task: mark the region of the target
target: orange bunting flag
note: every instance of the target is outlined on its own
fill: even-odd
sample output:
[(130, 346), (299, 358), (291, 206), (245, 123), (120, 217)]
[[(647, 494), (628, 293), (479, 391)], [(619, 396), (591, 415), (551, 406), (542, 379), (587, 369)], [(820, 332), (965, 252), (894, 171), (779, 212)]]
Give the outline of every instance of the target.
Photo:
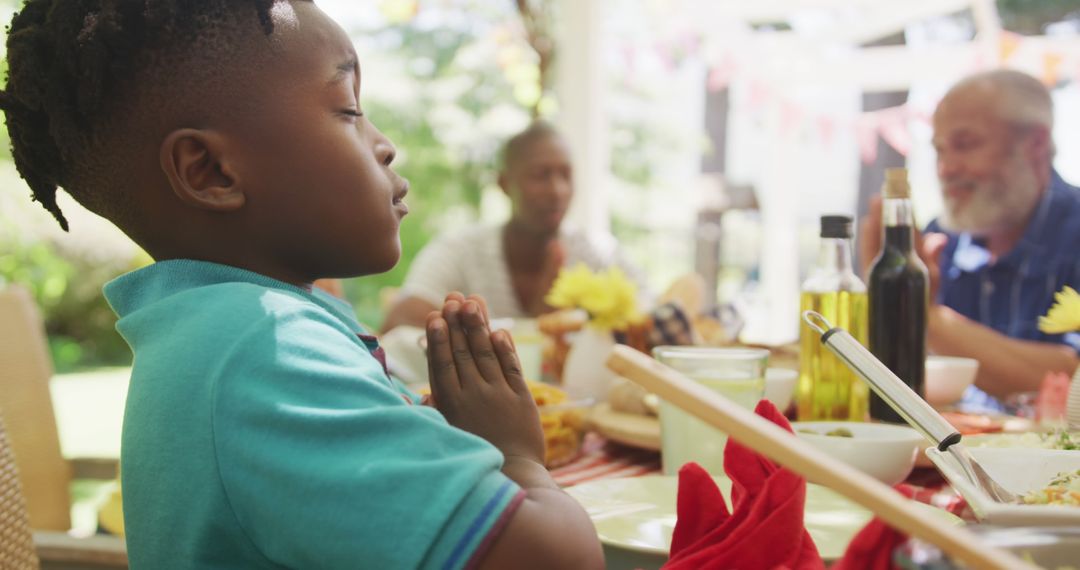
[(1051, 88), (1058, 83), (1060, 66), (1064, 58), (1061, 54), (1052, 52), (1043, 53), (1043, 65), (1042, 80), (1044, 84)]
[(1005, 63), (1013, 56), (1020, 46), (1020, 35), (1012, 32), (1004, 31), (1000, 34), (999, 47), (999, 59), (1001, 63)]

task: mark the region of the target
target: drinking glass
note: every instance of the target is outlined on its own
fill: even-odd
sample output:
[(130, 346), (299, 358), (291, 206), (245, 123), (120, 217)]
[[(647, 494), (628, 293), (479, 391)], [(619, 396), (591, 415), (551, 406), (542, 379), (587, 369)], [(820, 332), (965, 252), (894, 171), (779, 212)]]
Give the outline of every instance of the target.
[[(763, 395), (765, 384), (764, 376), (769, 353), (766, 349), (660, 346), (653, 349), (654, 358), (713, 391), (752, 411)], [(693, 460), (714, 475), (723, 474), (723, 455), (728, 435), (661, 399), (659, 414), (661, 434), (662, 468), (665, 475), (675, 475), (683, 464)]]

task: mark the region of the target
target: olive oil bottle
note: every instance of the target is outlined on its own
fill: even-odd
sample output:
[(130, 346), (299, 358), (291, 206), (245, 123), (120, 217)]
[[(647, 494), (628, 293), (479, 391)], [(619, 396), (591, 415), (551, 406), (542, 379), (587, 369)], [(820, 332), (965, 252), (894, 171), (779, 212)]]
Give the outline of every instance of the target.
[[(851, 234), (852, 217), (828, 215), (821, 217), (820, 245), (818, 262), (802, 286), (800, 315), (808, 309), (824, 315), (834, 326), (842, 327), (865, 346), (867, 338), (867, 288), (853, 270)], [(800, 421), (819, 420), (840, 420), (863, 421), (867, 419), (869, 390), (867, 385), (850, 370), (820, 342), (820, 336), (800, 319), (800, 370), (797, 392), (797, 416)]]

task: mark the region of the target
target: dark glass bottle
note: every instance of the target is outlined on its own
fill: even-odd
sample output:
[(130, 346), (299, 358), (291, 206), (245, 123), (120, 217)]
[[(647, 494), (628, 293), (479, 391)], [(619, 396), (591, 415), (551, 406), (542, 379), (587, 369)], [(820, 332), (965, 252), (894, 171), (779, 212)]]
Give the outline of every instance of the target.
[[(926, 267), (915, 252), (912, 208), (906, 168), (887, 169), (883, 192), (883, 216), (884, 236), (882, 250), (872, 264), (868, 278), (869, 314), (869, 350), (919, 395), (925, 397), (926, 331), (929, 281)], [(876, 394), (871, 394), (870, 413), (872, 418), (886, 422), (903, 423), (904, 419)]]

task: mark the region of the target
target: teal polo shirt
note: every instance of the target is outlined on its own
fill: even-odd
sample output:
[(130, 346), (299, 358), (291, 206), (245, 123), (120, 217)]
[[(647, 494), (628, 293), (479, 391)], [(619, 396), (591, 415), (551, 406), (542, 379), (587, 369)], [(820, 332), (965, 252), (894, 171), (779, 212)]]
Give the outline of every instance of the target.
[(104, 294), (120, 318), (117, 327), (135, 354), (125, 413), (121, 457), (127, 546), (132, 569), (296, 568), (463, 568), (477, 559), (523, 498), (524, 492), (501, 472), (503, 456), (485, 440), (449, 425), (437, 410), (416, 404), (416, 396), (391, 379), (372, 351), (378, 348), (355, 319), (349, 306), (319, 291), (309, 291), (241, 269), (199, 261), (179, 260), (156, 263), (107, 283)]

